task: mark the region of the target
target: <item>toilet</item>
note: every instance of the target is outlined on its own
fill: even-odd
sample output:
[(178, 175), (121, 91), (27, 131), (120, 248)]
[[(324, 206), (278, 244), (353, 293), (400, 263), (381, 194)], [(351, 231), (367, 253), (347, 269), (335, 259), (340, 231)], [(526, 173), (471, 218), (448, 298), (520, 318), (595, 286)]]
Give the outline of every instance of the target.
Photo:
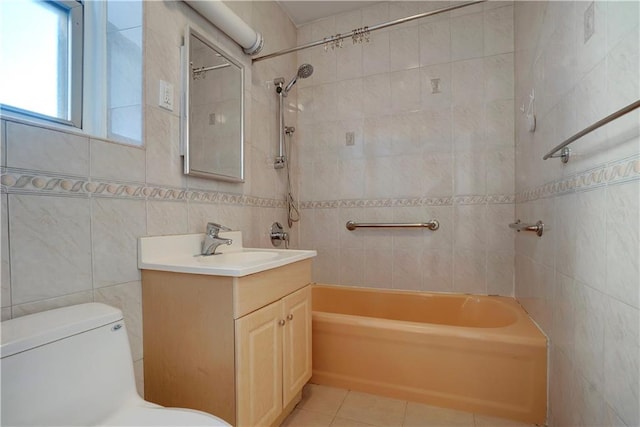
[(231, 426), (220, 418), (195, 410), (162, 407), (144, 400), (137, 394), (129, 344), (122, 311), (101, 303), (87, 303), (43, 312), (2, 322), (1, 329), (0, 367), (1, 373), (1, 426), (33, 426), (38, 425), (61, 426)]

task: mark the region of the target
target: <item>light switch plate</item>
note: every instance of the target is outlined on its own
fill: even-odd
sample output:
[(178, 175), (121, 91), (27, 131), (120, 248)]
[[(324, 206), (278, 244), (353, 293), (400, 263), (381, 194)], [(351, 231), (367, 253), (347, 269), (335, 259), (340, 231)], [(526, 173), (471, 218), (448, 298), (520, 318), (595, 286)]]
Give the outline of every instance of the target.
[(160, 107), (173, 112), (174, 106), (174, 102), (173, 85), (165, 81), (161, 80), (159, 82), (159, 105)]

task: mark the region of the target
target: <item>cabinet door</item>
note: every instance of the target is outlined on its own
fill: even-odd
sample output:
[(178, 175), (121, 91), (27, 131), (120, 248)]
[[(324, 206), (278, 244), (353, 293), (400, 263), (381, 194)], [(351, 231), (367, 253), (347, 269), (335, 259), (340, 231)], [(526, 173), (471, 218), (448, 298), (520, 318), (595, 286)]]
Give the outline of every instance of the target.
[(312, 314), (311, 301), (311, 286), (307, 286), (283, 299), (284, 316), (286, 320), (283, 341), (283, 402), (285, 406), (289, 403), (311, 377), (312, 369), (311, 350), (311, 318)]
[(279, 416), (282, 410), (282, 334), (283, 324), (281, 300), (236, 320), (236, 364), (237, 386), (237, 426), (268, 426)]

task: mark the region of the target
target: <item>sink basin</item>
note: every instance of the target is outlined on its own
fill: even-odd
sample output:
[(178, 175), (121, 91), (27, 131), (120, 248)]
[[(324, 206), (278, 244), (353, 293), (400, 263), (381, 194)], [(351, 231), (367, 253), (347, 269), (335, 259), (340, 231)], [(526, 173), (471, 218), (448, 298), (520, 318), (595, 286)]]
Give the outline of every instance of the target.
[(208, 265), (229, 266), (236, 265), (240, 266), (273, 259), (279, 257), (278, 253), (266, 251), (260, 251), (262, 252), (245, 250), (246, 251), (224, 253), (208, 256), (196, 256), (198, 262)]
[(221, 232), (220, 237), (229, 238), (233, 241), (231, 245), (224, 245), (217, 248), (218, 255), (204, 256), (200, 254), (204, 234), (197, 234), (150, 237), (143, 237), (138, 239), (138, 265), (140, 269), (211, 275), (241, 277), (317, 256), (317, 252), (313, 250), (296, 250), (278, 249), (244, 248), (242, 244), (242, 237), (241, 232)]

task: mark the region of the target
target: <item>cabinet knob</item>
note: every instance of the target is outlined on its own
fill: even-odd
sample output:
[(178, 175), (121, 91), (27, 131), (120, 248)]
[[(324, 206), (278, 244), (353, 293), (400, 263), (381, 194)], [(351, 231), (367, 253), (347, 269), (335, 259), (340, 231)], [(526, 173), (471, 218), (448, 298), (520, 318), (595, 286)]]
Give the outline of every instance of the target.
[(277, 323), (281, 326), (284, 326), (286, 322), (284, 319), (282, 319)]
[(287, 317), (287, 320), (292, 320), (293, 318), (293, 314), (289, 314)]

